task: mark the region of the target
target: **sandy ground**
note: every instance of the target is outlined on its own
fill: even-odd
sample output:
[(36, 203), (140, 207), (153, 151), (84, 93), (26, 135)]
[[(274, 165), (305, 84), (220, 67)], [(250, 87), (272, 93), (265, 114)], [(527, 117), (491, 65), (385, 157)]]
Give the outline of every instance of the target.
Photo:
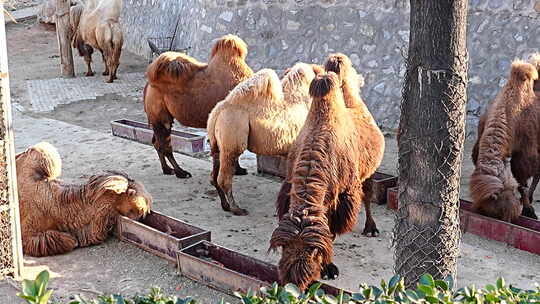
[[(108, 169), (121, 169), (143, 182), (154, 198), (154, 209), (212, 231), (213, 242), (274, 263), (280, 258), (277, 254), (267, 254), (268, 240), (277, 223), (273, 206), (280, 184), (278, 179), (256, 175), (254, 161), (242, 161), (251, 174), (234, 178), (235, 197), (251, 214), (245, 218), (234, 217), (222, 211), (214, 190), (208, 181), (211, 164), (205, 156), (199, 159), (177, 154), (176, 159), (194, 176), (190, 179), (182, 180), (162, 175), (157, 157), (152, 147), (111, 136), (109, 122), (114, 119), (126, 118), (144, 121), (145, 117), (140, 98), (128, 98), (112, 95), (62, 106), (49, 113), (16, 112), (14, 122), (17, 152), (40, 141), (48, 141), (57, 147), (63, 157), (64, 179), (78, 181), (98, 171)], [(146, 291), (150, 285), (159, 285), (172, 294), (199, 296), (204, 303), (213, 303), (224, 295), (178, 275), (173, 265), (134, 247), (112, 239), (102, 245), (77, 250), (68, 254), (54, 257), (26, 259), (27, 277), (32, 277), (41, 269), (47, 268), (55, 275), (51, 286), (56, 290), (55, 294), (61, 298), (73, 293), (88, 295), (103, 292), (133, 293)], [(354, 290), (360, 282), (375, 284), (392, 276), (393, 256), (390, 242), (395, 215), (384, 206), (374, 206), (374, 213), (381, 235), (375, 238), (368, 238), (360, 235), (364, 223), (363, 216), (353, 232), (337, 239), (335, 245), (335, 261), (343, 275), (331, 284)], [(540, 282), (540, 257), (502, 244), (467, 234), (462, 239), (457, 282), (461, 286), (469, 284), (484, 285), (500, 276), (520, 287), (532, 287), (534, 282)], [(13, 99), (26, 109), (30, 108), (24, 83), (25, 79), (57, 78), (59, 71), (55, 36), (51, 28), (40, 25), (8, 25), (10, 71)], [(123, 52), (119, 73), (143, 71), (146, 65), (145, 60), (127, 52)], [(394, 139), (388, 137), (384, 163), (378, 171), (395, 174), (397, 149)], [(470, 144), (467, 144), (462, 176), (470, 175), (472, 165), (470, 161)], [(79, 77), (83, 70), (83, 61), (76, 57), (76, 70)], [(462, 197), (467, 197), (467, 178), (462, 179)], [(103, 69), (100, 60), (95, 56), (97, 73)]]

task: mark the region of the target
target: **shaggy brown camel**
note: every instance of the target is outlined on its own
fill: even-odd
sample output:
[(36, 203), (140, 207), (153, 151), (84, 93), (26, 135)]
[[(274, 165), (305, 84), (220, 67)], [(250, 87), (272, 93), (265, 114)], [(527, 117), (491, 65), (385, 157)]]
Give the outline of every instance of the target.
[(122, 0), (86, 0), (86, 5), (78, 4), (70, 9), (70, 13), (71, 25), (73, 34), (72, 43), (72, 47), (77, 48), (80, 56), (84, 57), (88, 70), (85, 76), (93, 76), (94, 74), (91, 67), (93, 48), (97, 49), (101, 52), (105, 68), (103, 75), (108, 76), (107, 83), (112, 83), (114, 79), (117, 79), (116, 75), (119, 64), (123, 42), (123, 34), (119, 19), (122, 8)]
[[(323, 276), (334, 279), (339, 273), (339, 269), (333, 264), (333, 242), (336, 236), (351, 231), (356, 223), (359, 210), (364, 196), (363, 185), (364, 181), (373, 174), (381, 162), (384, 150), (384, 138), (377, 125), (368, 119), (360, 119), (368, 114), (360, 115), (346, 107), (339, 77), (332, 71), (326, 75), (318, 76), (310, 85), (310, 93), (313, 99), (310, 111), (303, 127), (288, 155), (287, 177), (277, 202), (277, 208), (280, 219), (278, 227), (273, 232), (270, 243), (270, 249), (282, 248), (282, 253), (278, 268), (280, 284), (293, 283), (303, 290), (312, 282)], [(287, 184), (290, 184), (289, 190), (285, 189)]]
[(520, 214), (531, 217), (536, 218), (534, 210), (529, 199), (530, 195), (528, 191), (527, 182), (529, 178), (537, 174), (540, 163), (539, 145), (540, 141), (540, 105), (533, 89), (534, 81), (538, 79), (538, 72), (534, 65), (519, 60), (513, 62), (508, 82), (489, 107), (479, 126), (479, 135), (478, 142), (473, 150), (473, 160), (476, 165), (470, 181), (470, 190), (473, 202), (473, 209), (479, 213), (506, 221), (515, 221)]
[(225, 100), (217, 104), (210, 114), (208, 122), (208, 135), (211, 147), (214, 166), (211, 177), (211, 182), (216, 188), (219, 194), (223, 210), (231, 212), (236, 215), (248, 215), (247, 210), (240, 208), (235, 201), (232, 192), (232, 185), (234, 162), (246, 149), (260, 155), (275, 155), (286, 156), (291, 146), (303, 125), (308, 113), (311, 102), (309, 94), (309, 86), (315, 75), (313, 66), (303, 63), (297, 63), (286, 74), (281, 82), (275, 72), (269, 69), (261, 70), (245, 81), (241, 83), (227, 96)]
[[(148, 82), (143, 91), (145, 112), (154, 132), (152, 141), (157, 152), (164, 174), (174, 174), (179, 178), (188, 178), (192, 175), (180, 167), (174, 158), (170, 141), (171, 128), (174, 119), (186, 126), (198, 128), (206, 128), (209, 114), (216, 104), (225, 98), (230, 91), (238, 84), (252, 75), (252, 71), (245, 61), (247, 54), (247, 46), (243, 40), (234, 35), (224, 35), (213, 46), (208, 64), (200, 62), (186, 54), (174, 52), (167, 52), (160, 55), (147, 69)], [(247, 171), (239, 166), (238, 161), (235, 159), (236, 175), (246, 175)], [(174, 170), (167, 165), (166, 158), (172, 164)]]
[(131, 179), (123, 173), (111, 172), (90, 177), (86, 184), (80, 185), (66, 183), (58, 179), (61, 173), (61, 159), (56, 149), (50, 144), (43, 142), (30, 148), (16, 156), (17, 178), (22, 232), (23, 252), (28, 255), (37, 257), (61, 254), (71, 251), (75, 248), (98, 244), (104, 241), (113, 227), (119, 214), (135, 219), (142, 217), (150, 211), (152, 199), (142, 184)]

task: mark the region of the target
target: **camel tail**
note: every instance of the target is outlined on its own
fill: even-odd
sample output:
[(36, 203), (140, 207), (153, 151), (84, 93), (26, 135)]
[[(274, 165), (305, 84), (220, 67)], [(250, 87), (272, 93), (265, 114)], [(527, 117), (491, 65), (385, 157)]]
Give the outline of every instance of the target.
[(31, 153), (33, 152), (37, 154), (34, 158), (35, 158), (37, 164), (35, 168), (36, 176), (39, 179), (55, 179), (59, 177), (61, 173), (61, 159), (57, 150), (54, 146), (47, 142), (40, 142), (27, 150), (27, 152)]
[(247, 48), (247, 44), (239, 37), (235, 35), (230, 34), (223, 36), (217, 40), (213, 47), (211, 51), (211, 57), (214, 57), (218, 53), (224, 51), (232, 51), (235, 55), (244, 59), (247, 55), (248, 51)]
[(535, 66), (529, 63), (519, 60), (512, 62), (510, 76), (510, 81), (521, 82), (532, 80), (538, 80), (538, 72)]

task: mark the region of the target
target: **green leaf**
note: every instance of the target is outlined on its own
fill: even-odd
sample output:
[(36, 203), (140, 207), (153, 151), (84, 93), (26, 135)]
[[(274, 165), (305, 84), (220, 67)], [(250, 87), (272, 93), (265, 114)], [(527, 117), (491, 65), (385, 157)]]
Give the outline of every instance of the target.
[(454, 286), (454, 280), (452, 276), (450, 275), (448, 275), (445, 279), (445, 280), (447, 283), (449, 287), (449, 290), (453, 290)]
[(47, 304), (49, 301), (49, 299), (52, 294), (53, 290), (50, 290), (48, 291), (40, 297), (38, 304)]
[(440, 303), (439, 299), (435, 297), (427, 295), (425, 299), (430, 303)]
[(36, 301), (36, 297), (34, 296), (25, 295), (21, 293), (17, 293), (17, 296), (28, 301), (32, 303), (35, 303)]
[(34, 281), (28, 280), (23, 280), (23, 294), (31, 296), (37, 296), (38, 294), (38, 289)]
[(504, 288), (505, 284), (505, 280), (501, 277), (497, 279), (496, 284), (497, 288), (500, 289)]
[(419, 285), (418, 288), (421, 292), (427, 296), (433, 296), (434, 294), (434, 289), (431, 287), (424, 285)]
[(426, 274), (422, 275), (419, 281), (420, 284), (433, 287), (435, 286), (433, 277), (429, 274)]
[(399, 275), (395, 275), (390, 279), (389, 283), (389, 287), (394, 287), (398, 284), (400, 280), (400, 276)]
[(43, 270), (43, 271), (39, 273), (35, 280), (36, 286), (38, 289), (38, 294), (41, 295), (44, 293), (46, 288), (48, 284), (49, 278), (49, 273), (47, 270)]
[(290, 293), (293, 297), (297, 298), (299, 297), (301, 293), (297, 286), (289, 283), (285, 285), (284, 290)]
[(445, 281), (440, 280), (436, 280), (435, 282), (435, 286), (443, 291), (447, 291), (449, 290), (449, 286), (448, 285)]

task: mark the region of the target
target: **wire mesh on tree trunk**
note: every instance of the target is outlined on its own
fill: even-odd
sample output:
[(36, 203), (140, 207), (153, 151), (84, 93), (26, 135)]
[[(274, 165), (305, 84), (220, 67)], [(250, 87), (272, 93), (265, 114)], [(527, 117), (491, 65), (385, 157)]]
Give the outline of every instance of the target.
[(428, 273), (439, 279), (443, 279), (449, 275), (455, 275), (456, 269), (460, 235), (459, 224), (459, 190), (465, 130), (465, 118), (467, 71), (466, 28), (467, 0), (441, 0), (433, 1), (411, 0), (410, 40), (401, 111), (400, 127), (398, 136), (399, 154), (399, 209), (396, 215), (394, 231), (395, 261), (395, 272), (405, 278), (408, 287), (413, 286), (422, 274)]

